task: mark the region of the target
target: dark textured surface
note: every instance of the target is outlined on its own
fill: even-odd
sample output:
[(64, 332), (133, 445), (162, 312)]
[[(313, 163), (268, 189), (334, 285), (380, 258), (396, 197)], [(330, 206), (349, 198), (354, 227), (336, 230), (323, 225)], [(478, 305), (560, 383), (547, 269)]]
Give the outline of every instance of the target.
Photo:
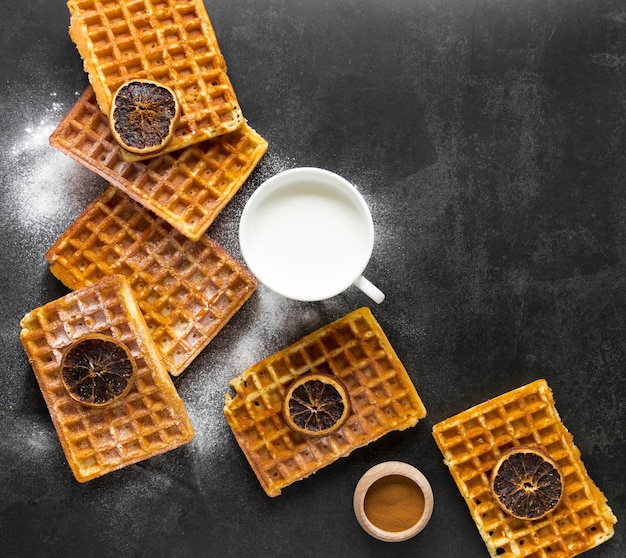
[[(266, 498), (225, 423), (221, 409), (228, 381), (250, 365), (331, 320), (369, 302), (355, 288), (325, 303), (291, 303), (261, 288), (176, 383), (197, 431), (195, 441), (183, 448), (80, 486), (71, 475), (36, 383), (18, 340), (18, 322), (26, 312), (67, 292), (49, 273), (43, 253), (106, 184), (46, 144), (50, 133), (87, 84), (81, 61), (67, 34), (69, 18), (64, 2), (45, 0), (19, 3), (2, 0), (0, 109), (2, 129), (0, 148), (2, 261), (0, 314), (3, 372), (0, 376), (0, 554), (4, 556), (367, 556), (482, 557), (487, 552), (432, 439), (432, 424), (479, 402), (542, 376), (548, 380), (564, 423), (573, 434), (591, 476), (606, 495), (619, 521), (614, 538), (585, 556), (619, 558), (626, 556), (626, 439), (625, 213), (626, 209), (626, 5), (623, 0), (281, 0), (206, 1), (245, 116), (271, 145), (259, 168), (208, 232), (238, 258), (237, 225), (244, 202), (260, 182), (284, 168), (313, 165), (333, 170), (354, 182), (370, 204), (378, 236), (367, 275), (387, 293), (386, 301), (372, 309), (410, 373), (430, 414), (413, 429), (390, 435), (288, 488), (277, 499)], [(389, 459), (406, 461), (420, 468), (433, 484), (436, 508), (428, 528), (411, 541), (387, 546), (362, 532), (351, 510), (352, 491), (366, 468)]]

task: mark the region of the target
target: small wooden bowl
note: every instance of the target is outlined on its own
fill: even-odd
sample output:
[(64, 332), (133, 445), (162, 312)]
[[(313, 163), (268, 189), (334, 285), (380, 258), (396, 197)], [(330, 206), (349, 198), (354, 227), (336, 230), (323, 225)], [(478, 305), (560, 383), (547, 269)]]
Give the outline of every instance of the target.
[[(361, 477), (355, 489), (353, 501), (354, 511), (357, 519), (362, 528), (373, 537), (386, 542), (400, 542), (410, 539), (424, 529), (431, 517), (434, 505), (434, 498), (431, 486), (425, 476), (416, 468), (406, 463), (394, 461), (381, 463), (371, 468)], [(421, 491), (424, 497), (424, 508), (417, 522), (407, 529), (400, 531), (390, 531), (382, 529), (373, 523), (368, 517), (365, 510), (365, 501), (367, 493), (375, 482), (388, 476), (402, 476), (414, 482)]]

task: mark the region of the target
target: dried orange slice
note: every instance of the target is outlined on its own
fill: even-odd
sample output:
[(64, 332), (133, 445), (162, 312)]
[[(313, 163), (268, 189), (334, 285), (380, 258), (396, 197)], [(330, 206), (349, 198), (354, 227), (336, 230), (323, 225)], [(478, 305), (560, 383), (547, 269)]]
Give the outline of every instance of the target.
[(554, 510), (560, 502), (563, 494), (562, 476), (557, 463), (548, 455), (538, 448), (530, 447), (516, 447), (504, 453), (492, 471), (491, 484), (492, 493), (500, 507), (506, 512), (519, 519), (532, 520), (540, 519)]
[(283, 416), (288, 426), (296, 432), (309, 437), (317, 437), (326, 436), (339, 430), (349, 416), (351, 408), (348, 392), (340, 380), (327, 374), (311, 373), (300, 377), (293, 382), (287, 391), (283, 404)]
[(136, 79), (124, 84), (118, 89), (113, 98), (109, 118), (112, 134), (121, 147), (132, 153), (143, 154), (155, 153), (166, 147), (172, 137), (180, 116), (180, 108), (175, 94), (169, 87), (153, 81)]
[(132, 386), (137, 366), (128, 348), (122, 343), (110, 337), (99, 334), (87, 334), (68, 347), (62, 358), (61, 365), (62, 381), (70, 396), (80, 403), (91, 406), (102, 406), (119, 399), (128, 393)]

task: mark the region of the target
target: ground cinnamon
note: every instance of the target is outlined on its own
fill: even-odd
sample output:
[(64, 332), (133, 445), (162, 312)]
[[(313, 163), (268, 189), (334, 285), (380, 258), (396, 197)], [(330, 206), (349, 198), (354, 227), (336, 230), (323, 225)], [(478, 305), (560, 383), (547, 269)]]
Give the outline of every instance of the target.
[(376, 527), (389, 532), (399, 532), (410, 528), (418, 522), (424, 511), (425, 503), (424, 495), (421, 489), (413, 480), (401, 475), (389, 475), (374, 482), (365, 495), (364, 510), (367, 517)]

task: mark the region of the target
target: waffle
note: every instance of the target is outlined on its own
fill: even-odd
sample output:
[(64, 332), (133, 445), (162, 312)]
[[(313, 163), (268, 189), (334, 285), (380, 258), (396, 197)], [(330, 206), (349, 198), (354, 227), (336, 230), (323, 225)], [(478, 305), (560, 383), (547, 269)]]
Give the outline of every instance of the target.
[(123, 160), (121, 150), (112, 137), (107, 117), (102, 113), (97, 105), (93, 88), (89, 86), (49, 138), (52, 145), (101, 176), (162, 218), (187, 237), (197, 241), (202, 236), (222, 209), (237, 192), (267, 150), (267, 142), (246, 124), (235, 131), (176, 152), (158, 156), (144, 162), (128, 163)]
[[(283, 488), (314, 473), (323, 467), (394, 430), (403, 430), (413, 426), (426, 415), (426, 411), (404, 367), (368, 308), (361, 308), (305, 337), (299, 341), (258, 363), (230, 381), (231, 393), (226, 393), (224, 409), (226, 420), (265, 492), (271, 497), (278, 496)], [(291, 382), (298, 376), (308, 372), (327, 373), (340, 378), (350, 393), (352, 412), (345, 424), (334, 433), (315, 441), (297, 434), (288, 427), (281, 414), (281, 404)]]
[[(124, 278), (112, 275), (90, 286), (73, 292), (30, 312), (22, 319), (20, 338), (33, 369), (71, 469), (79, 482), (85, 482), (105, 474), (188, 443), (193, 439), (193, 429), (181, 399), (164, 367), (128, 284)], [(62, 383), (60, 365), (64, 350), (77, 339), (88, 333), (96, 332), (111, 336), (125, 344), (138, 364), (134, 386), (122, 400), (103, 407), (88, 407), (73, 400)]]
[[(168, 85), (175, 93), (181, 106), (181, 117), (173, 138), (164, 151), (174, 151), (198, 142), (236, 130), (244, 121), (231, 83), (226, 72), (226, 65), (202, 0), (170, 2), (163, 0), (69, 0), (67, 4), (71, 14), (69, 34), (84, 61), (84, 67), (94, 88), (98, 104), (105, 114), (109, 114), (113, 96), (119, 87), (132, 79), (146, 78)], [(133, 161), (151, 157), (132, 154), (124, 151), (125, 160)]]
[(45, 254), (52, 273), (70, 289), (77, 289), (93, 283), (105, 276), (117, 274), (127, 277), (144, 316), (152, 337), (169, 372), (177, 377), (215, 336), (258, 287), (256, 280), (249, 271), (205, 235), (197, 242), (191, 241), (113, 186), (109, 188), (86, 209)]
[[(575, 556), (596, 546), (612, 537), (616, 520), (602, 493), (589, 477), (571, 435), (562, 423), (555, 407), (552, 393), (545, 380), (538, 380), (462, 412), (435, 425), (433, 429), (434, 438), (482, 536), (492, 557), (565, 558)], [(533, 521), (516, 519), (500, 510), (490, 492), (490, 474), (499, 457), (512, 446), (539, 446), (559, 465), (564, 482), (563, 499), (560, 505), (544, 518)]]

